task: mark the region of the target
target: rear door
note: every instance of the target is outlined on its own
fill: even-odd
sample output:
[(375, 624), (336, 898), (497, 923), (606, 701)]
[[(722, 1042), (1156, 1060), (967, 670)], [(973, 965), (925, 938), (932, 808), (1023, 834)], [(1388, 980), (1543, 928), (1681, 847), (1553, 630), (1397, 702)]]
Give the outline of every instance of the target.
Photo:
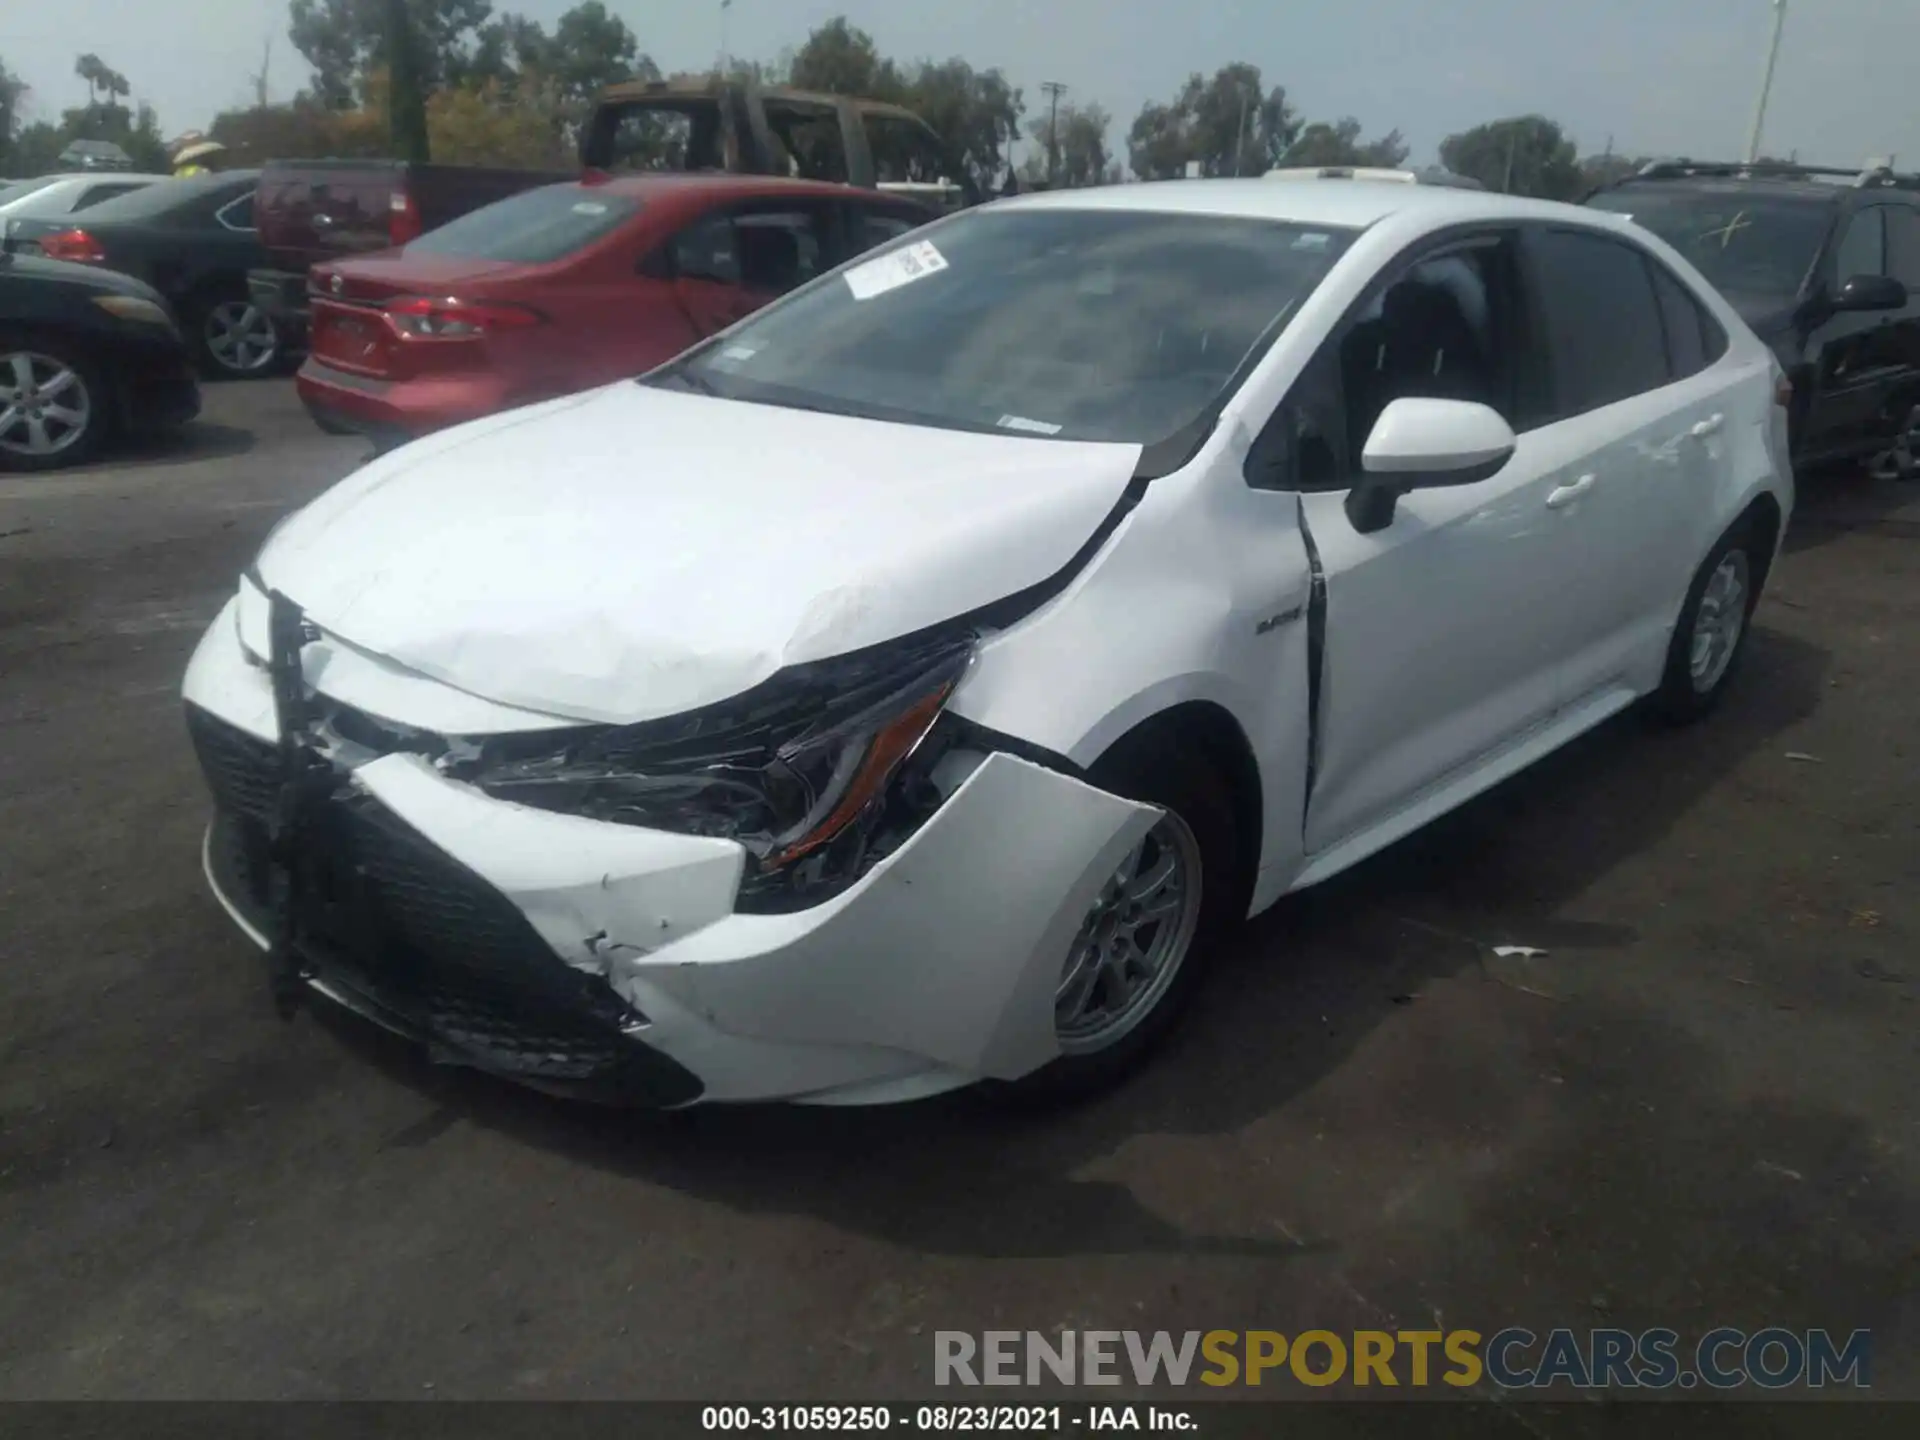
[(1581, 457), (1576, 481), (1582, 488), (1556, 518), (1579, 538), (1577, 563), (1556, 581), (1578, 592), (1579, 602), (1563, 659), (1567, 703), (1576, 704), (1615, 688), (1645, 689), (1647, 665), (1664, 654), (1666, 633), (1709, 538), (1720, 480), (1729, 465), (1728, 426), (1736, 423), (1727, 370), (1710, 364), (1727, 352), (1726, 338), (1665, 266), (1629, 240), (1580, 229), (1540, 226), (1527, 231), (1529, 273), (1542, 323), (1552, 386), (1538, 442)]
[(748, 202), (712, 211), (683, 230), (667, 247), (676, 294), (699, 339), (727, 328), (775, 298), (840, 263), (846, 245), (836, 200), (812, 197)]

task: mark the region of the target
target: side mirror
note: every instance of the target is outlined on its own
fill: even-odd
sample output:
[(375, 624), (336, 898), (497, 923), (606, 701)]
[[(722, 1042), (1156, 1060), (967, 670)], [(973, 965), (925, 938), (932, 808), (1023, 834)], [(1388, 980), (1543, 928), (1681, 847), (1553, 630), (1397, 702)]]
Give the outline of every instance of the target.
[(1391, 523), (1399, 496), (1413, 490), (1473, 484), (1497, 474), (1513, 455), (1518, 442), (1508, 422), (1492, 408), (1475, 402), (1409, 397), (1391, 401), (1375, 423), (1361, 455), (1362, 477), (1350, 490), (1345, 507), (1350, 520), (1360, 533), (1374, 533)]
[(1910, 301), (1908, 287), (1897, 278), (1884, 275), (1857, 275), (1845, 281), (1834, 300), (1834, 310), (1842, 312), (1885, 312), (1905, 309)]

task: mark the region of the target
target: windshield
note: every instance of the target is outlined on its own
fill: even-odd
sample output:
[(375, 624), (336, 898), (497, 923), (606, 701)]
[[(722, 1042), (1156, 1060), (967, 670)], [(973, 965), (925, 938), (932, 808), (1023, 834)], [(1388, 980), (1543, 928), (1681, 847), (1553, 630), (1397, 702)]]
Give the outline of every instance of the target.
[(1148, 445), (1168, 438), (1203, 416), (1350, 244), (1352, 231), (1231, 217), (1087, 209), (1018, 208), (970, 213), (906, 239), (783, 301), (653, 379), (734, 398), (943, 427)]
[(89, 222), (143, 221), (168, 217), (210, 195), (232, 192), (233, 197), (248, 193), (257, 171), (230, 171), (194, 177), (161, 179), (102, 202), (86, 211)]
[(1702, 275), (1723, 292), (1791, 296), (1798, 293), (1818, 255), (1833, 218), (1832, 204), (1822, 200), (1699, 192), (1653, 193), (1646, 188), (1604, 192), (1591, 200), (1593, 207), (1627, 215), (1682, 253)]
[(523, 263), (544, 263), (564, 258), (620, 226), (639, 210), (637, 199), (572, 182), (522, 192), (455, 219), (404, 246), (403, 255), (433, 255)]

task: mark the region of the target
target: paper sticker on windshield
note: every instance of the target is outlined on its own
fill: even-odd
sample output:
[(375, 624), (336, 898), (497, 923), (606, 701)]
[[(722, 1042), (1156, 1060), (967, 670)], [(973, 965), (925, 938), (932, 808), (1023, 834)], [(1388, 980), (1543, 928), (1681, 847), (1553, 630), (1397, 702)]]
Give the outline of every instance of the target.
[(848, 270), (844, 278), (855, 300), (865, 300), (947, 269), (948, 262), (931, 241), (920, 241), (893, 251)]
[(1050, 436), (1058, 434), (1063, 427), (1061, 425), (1014, 415), (1002, 415), (996, 423), (999, 427), (1022, 432)]
[(594, 201), (580, 201), (571, 206), (573, 213), (590, 216), (600, 216), (607, 213), (608, 207), (605, 203)]
[(1330, 243), (1331, 235), (1324, 233), (1314, 232), (1300, 235), (1293, 241), (1292, 248), (1301, 251), (1318, 251), (1326, 249)]
[(713, 368), (721, 370), (736, 370), (754, 358), (760, 347), (751, 344), (733, 343), (720, 348), (709, 363)]

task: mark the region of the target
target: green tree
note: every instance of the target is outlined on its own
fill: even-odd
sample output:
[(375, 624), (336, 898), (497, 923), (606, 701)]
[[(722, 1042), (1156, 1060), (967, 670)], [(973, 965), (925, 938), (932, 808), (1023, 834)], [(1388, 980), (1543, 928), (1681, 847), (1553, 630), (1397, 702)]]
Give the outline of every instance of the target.
[(15, 148), (21, 129), (21, 106), (30, 88), (0, 60), (0, 173), (13, 174)]
[[(1062, 105), (1057, 116), (1058, 186), (1072, 188), (1115, 183), (1120, 179), (1119, 167), (1108, 149), (1107, 136), (1112, 124), (1109, 114), (1098, 103)], [(1022, 180), (1037, 184), (1047, 181), (1048, 155), (1055, 139), (1050, 126), (1051, 117), (1043, 115), (1034, 125), (1033, 146), (1022, 169)]]
[(119, 97), (130, 95), (130, 84), (125, 76), (107, 66), (97, 54), (89, 53), (77, 56), (74, 73), (88, 83), (89, 104), (103, 102), (112, 105)]
[(1223, 67), (1209, 79), (1196, 72), (1190, 76), (1171, 105), (1144, 105), (1129, 131), (1129, 157), (1135, 173), (1145, 179), (1173, 178), (1196, 162), (1202, 176), (1258, 175), (1275, 166), (1300, 134), (1301, 124), (1282, 87), (1264, 88), (1260, 67), (1241, 62)]
[(1335, 122), (1315, 122), (1306, 124), (1280, 161), (1288, 167), (1373, 167), (1393, 169), (1403, 166), (1410, 152), (1399, 131), (1393, 130), (1373, 141), (1361, 140), (1361, 122), (1353, 117), (1345, 117)]
[(954, 159), (983, 193), (995, 185), (1008, 166), (1012, 143), (1020, 138), (1019, 122), (1024, 108), (1021, 91), (1011, 86), (997, 68), (977, 72), (969, 63), (956, 57), (941, 63), (922, 62), (897, 98), (922, 117), (938, 134)]
[[(314, 70), (313, 94), (331, 108), (346, 108), (372, 69), (390, 65), (389, 40), (391, 30), (386, 0), (289, 0), (289, 38)], [(413, 61), (423, 92), (481, 77), (476, 70), (490, 58), (482, 35), (492, 16), (492, 0), (403, 0), (414, 39)]]
[(793, 56), (787, 68), (787, 83), (796, 88), (899, 102), (904, 99), (906, 83), (893, 61), (881, 57), (871, 36), (849, 23), (845, 16), (837, 16), (814, 30)]
[(1492, 190), (1539, 198), (1567, 200), (1579, 197), (1585, 185), (1575, 146), (1557, 123), (1536, 114), (1497, 121), (1446, 138), (1440, 148), (1441, 162), (1454, 173), (1476, 179)]

